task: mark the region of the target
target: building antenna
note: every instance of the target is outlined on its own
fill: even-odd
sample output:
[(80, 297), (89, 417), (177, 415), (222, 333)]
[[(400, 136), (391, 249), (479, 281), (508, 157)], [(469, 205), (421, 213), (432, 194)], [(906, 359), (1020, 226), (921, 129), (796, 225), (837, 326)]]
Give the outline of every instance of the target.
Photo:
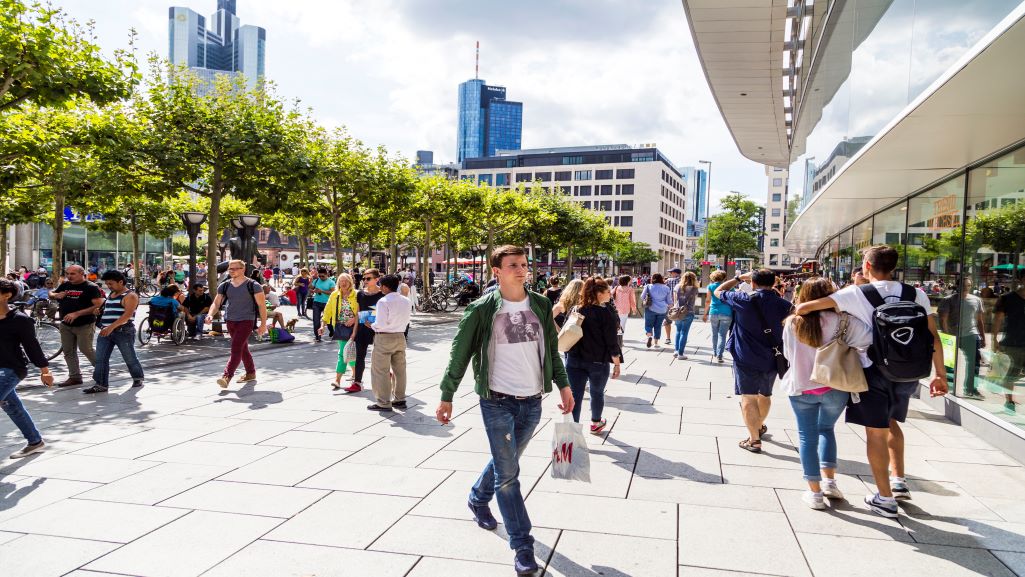
[(480, 78), (479, 77), (479, 39), (476, 43), (476, 49), (475, 70), (475, 80)]

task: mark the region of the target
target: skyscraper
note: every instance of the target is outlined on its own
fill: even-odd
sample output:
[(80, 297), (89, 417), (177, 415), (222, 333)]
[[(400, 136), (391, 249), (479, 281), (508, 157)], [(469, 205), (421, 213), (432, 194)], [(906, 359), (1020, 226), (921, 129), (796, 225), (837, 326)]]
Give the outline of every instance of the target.
[(253, 88), (264, 75), (266, 32), (263, 28), (250, 25), (242, 25), (236, 14), (236, 0), (218, 0), (217, 9), (208, 19), (189, 8), (172, 6), (169, 10), (169, 58), (172, 64), (187, 66), (197, 73), (207, 86), (221, 73), (238, 73), (244, 76), (248, 87)]
[(683, 177), (686, 189), (691, 199), (688, 203), (687, 218), (687, 236), (700, 236), (704, 229), (707, 211), (708, 176), (706, 170), (693, 167), (680, 167), (679, 169)]
[(497, 150), (520, 150), (522, 143), (522, 103), (506, 100), (506, 88), (498, 86), (488, 86), (482, 79), (471, 79), (459, 85), (459, 119), (457, 139), (457, 158), (460, 163), (469, 158), (476, 158), (495, 155)]

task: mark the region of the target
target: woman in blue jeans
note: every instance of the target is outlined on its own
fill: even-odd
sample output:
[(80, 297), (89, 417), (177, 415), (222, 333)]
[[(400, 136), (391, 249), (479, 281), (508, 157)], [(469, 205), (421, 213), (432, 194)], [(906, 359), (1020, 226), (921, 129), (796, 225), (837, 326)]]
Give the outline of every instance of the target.
[(591, 433), (596, 435), (602, 432), (608, 422), (602, 418), (604, 403), (604, 390), (610, 375), (610, 361), (612, 365), (612, 378), (618, 378), (620, 373), (621, 351), (618, 342), (618, 320), (607, 304), (611, 299), (611, 292), (607, 283), (599, 278), (590, 278), (584, 283), (576, 312), (584, 316), (582, 327), (583, 336), (567, 353), (566, 371), (574, 399), (573, 416), (575, 422), (579, 422), (585, 389), (590, 381)]
[(647, 339), (646, 346), (651, 349), (653, 343), (656, 348), (660, 347), (659, 342), (661, 338), (662, 325), (665, 320), (667, 311), (673, 304), (673, 297), (671, 289), (665, 284), (663, 275), (656, 273), (651, 276), (650, 284), (645, 285), (641, 295), (641, 302), (644, 307), (645, 331)]
[(710, 327), (712, 331), (712, 357), (719, 363), (724, 363), (723, 356), (728, 333), (733, 321), (731, 308), (714, 295), (714, 291), (722, 284), (726, 277), (725, 270), (716, 270), (711, 273), (710, 278), (712, 282), (707, 288), (707, 293), (710, 299), (711, 304), (706, 308), (703, 320), (710, 323)]
[(45, 444), (31, 417), (23, 405), (16, 391), (17, 384), (27, 376), (26, 356), (35, 366), (41, 368), (41, 381), (48, 387), (53, 385), (53, 375), (49, 372), (47, 361), (36, 338), (34, 324), (31, 318), (20, 312), (10, 309), (8, 303), (14, 299), (20, 288), (8, 279), (0, 278), (0, 405), (25, 438), (27, 443), (25, 447), (13, 454), (10, 458), (22, 458), (42, 450)]
[(685, 310), (684, 316), (679, 320), (675, 321), (676, 332), (675, 343), (675, 357), (684, 360), (688, 358), (685, 354), (685, 348), (687, 344), (690, 329), (694, 320), (695, 302), (698, 291), (698, 284), (696, 275), (688, 270), (683, 276), (677, 288), (675, 296), (676, 306), (681, 307)]
[[(790, 363), (790, 368), (781, 382), (782, 391), (788, 395), (797, 420), (799, 440), (799, 452), (804, 475), (810, 489), (801, 498), (812, 509), (825, 510), (825, 498), (843, 500), (843, 495), (836, 483), (837, 449), (834, 426), (847, 404), (850, 394), (811, 381), (816, 349), (834, 339), (842, 317), (831, 311), (820, 311), (802, 316), (791, 316), (785, 322), (783, 334), (784, 355)], [(862, 356), (862, 367), (869, 364), (865, 353), (872, 340), (871, 329), (856, 318), (848, 316), (847, 330), (844, 339), (849, 345), (858, 349)], [(804, 282), (797, 299), (797, 304), (828, 296), (836, 290), (831, 281), (823, 277)]]

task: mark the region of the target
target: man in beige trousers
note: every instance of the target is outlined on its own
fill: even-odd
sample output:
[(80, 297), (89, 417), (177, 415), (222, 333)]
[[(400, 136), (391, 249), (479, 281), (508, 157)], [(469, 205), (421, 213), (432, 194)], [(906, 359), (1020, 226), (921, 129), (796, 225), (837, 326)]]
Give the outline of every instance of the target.
[[(396, 275), (386, 275), (380, 279), (380, 286), (384, 296), (377, 302), (376, 320), (371, 326), (375, 332), (374, 344), (371, 361), (372, 388), (375, 396), (375, 403), (368, 406), (368, 410), (377, 411), (392, 411), (393, 407), (402, 409), (406, 408), (405, 392), (406, 384), (405, 331), (410, 321), (411, 305), (410, 300), (399, 293), (400, 278)], [(394, 373), (394, 386), (391, 381), (390, 373)]]

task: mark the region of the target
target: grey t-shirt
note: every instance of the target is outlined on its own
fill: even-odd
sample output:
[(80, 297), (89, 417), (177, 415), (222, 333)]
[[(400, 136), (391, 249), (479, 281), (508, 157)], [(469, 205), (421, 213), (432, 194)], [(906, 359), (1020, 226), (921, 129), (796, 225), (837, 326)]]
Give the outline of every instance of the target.
[[(938, 308), (938, 314), (941, 318), (946, 320), (950, 331), (957, 331), (965, 335), (980, 335), (980, 328), (977, 323), (977, 316), (983, 313), (983, 301), (975, 295), (964, 295), (954, 294), (942, 301)], [(954, 322), (959, 319), (952, 318), (957, 308), (960, 300), (960, 316), (959, 323)]]
[[(226, 300), (224, 304), (227, 308), (225, 315), (225, 321), (238, 321), (255, 320), (259, 317), (253, 294), (259, 295), (262, 299), (263, 292), (262, 286), (248, 278), (247, 282), (235, 287), (230, 280), (226, 282), (226, 289), (224, 293)], [(252, 292), (247, 285), (252, 285)]]

